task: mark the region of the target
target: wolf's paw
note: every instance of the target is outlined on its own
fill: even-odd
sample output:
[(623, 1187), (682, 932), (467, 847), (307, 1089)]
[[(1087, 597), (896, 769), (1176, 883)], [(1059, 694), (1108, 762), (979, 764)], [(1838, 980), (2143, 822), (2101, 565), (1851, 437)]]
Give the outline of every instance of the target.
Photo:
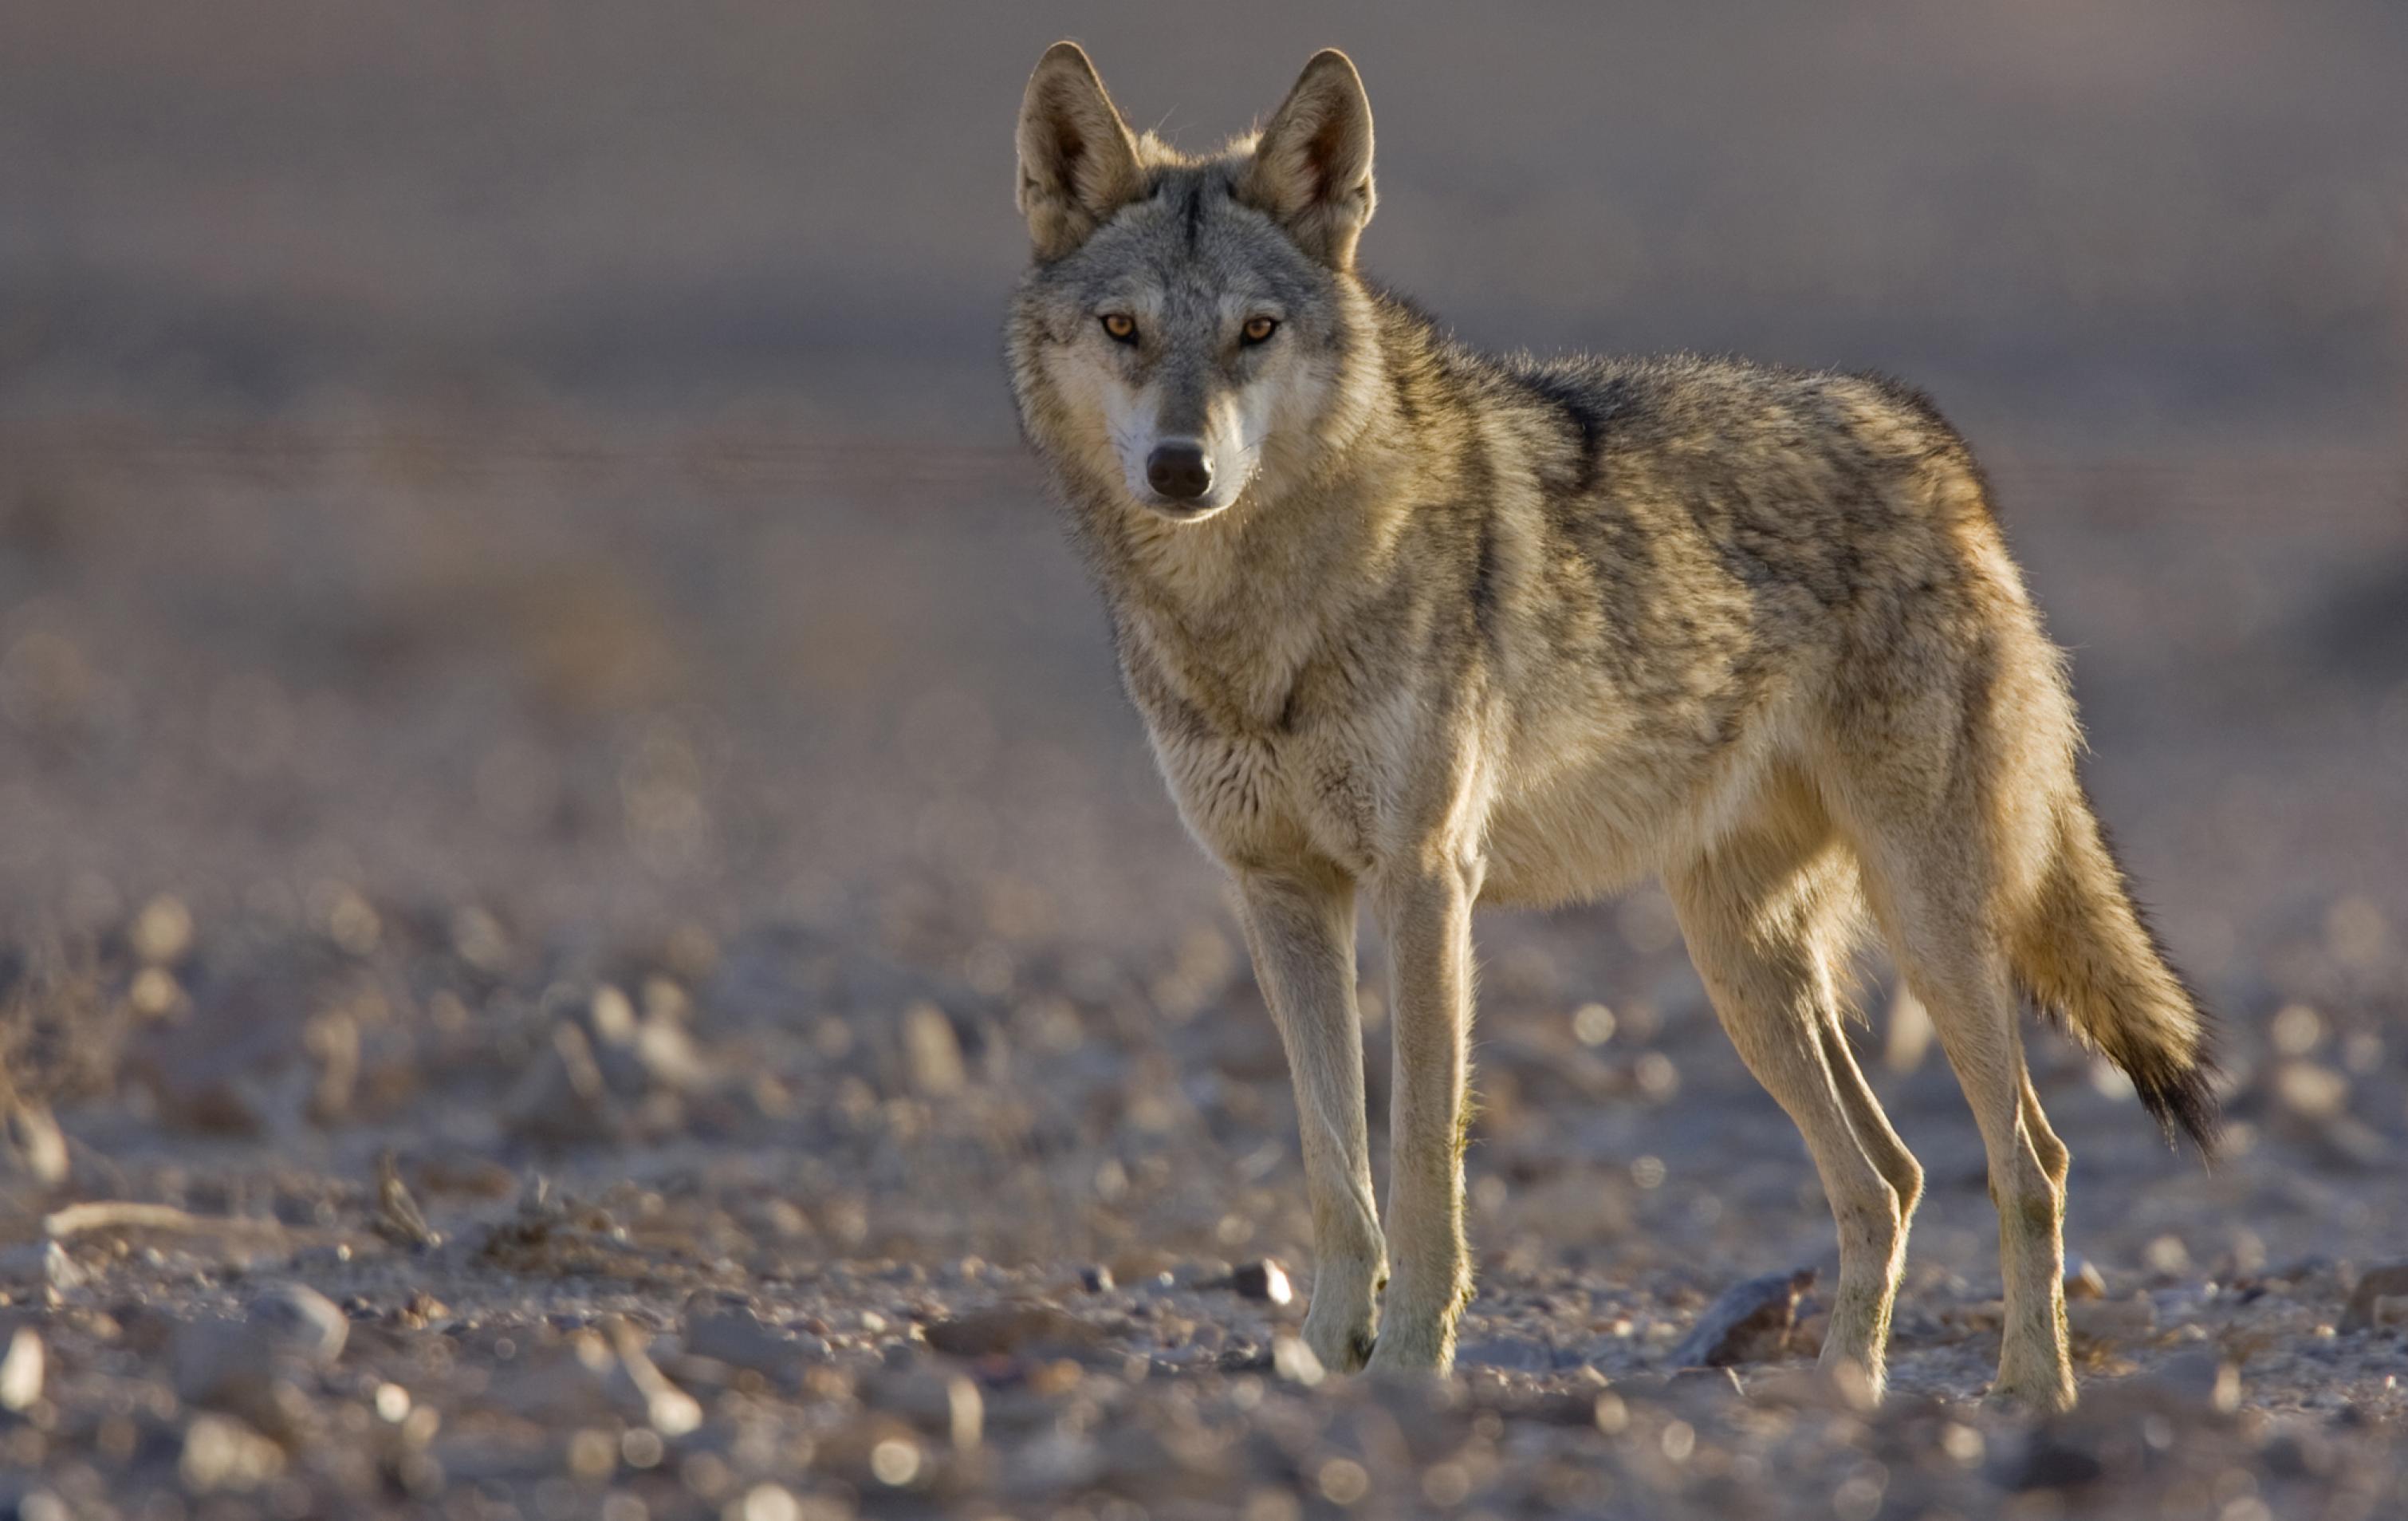
[(1452, 1327), (1398, 1325), (1393, 1310), (1386, 1319), (1366, 1368), (1372, 1375), (1444, 1375), (1451, 1371), (1454, 1356), (1454, 1338)]
[(1303, 1341), (1328, 1371), (1340, 1373), (1352, 1373), (1362, 1370), (1372, 1358), (1377, 1341), (1376, 1335), (1369, 1323), (1330, 1327), (1316, 1326), (1309, 1315), (1302, 1330)]
[(1828, 1340), (1818, 1360), (1816, 1375), (1831, 1395), (1850, 1408), (1867, 1412), (1881, 1404), (1886, 1392), (1885, 1366), (1878, 1355), (1869, 1359), (1852, 1353)]
[(1311, 1301), (1301, 1330), (1302, 1340), (1328, 1371), (1350, 1374), (1362, 1369), (1373, 1355), (1379, 1313), (1379, 1295), (1388, 1277), (1384, 1262), (1375, 1254), (1368, 1256), (1330, 1256), (1316, 1264)]
[(2031, 1414), (2056, 1414), (2072, 1410), (2078, 1399), (2070, 1371), (2020, 1381), (2000, 1375), (1985, 1396), (1985, 1403), (1996, 1409)]
[(1301, 1328), (1303, 1342), (1329, 1372), (1351, 1373), (1361, 1370), (1374, 1355), (1376, 1309), (1367, 1297), (1357, 1303), (1334, 1293), (1326, 1296), (1317, 1292)]

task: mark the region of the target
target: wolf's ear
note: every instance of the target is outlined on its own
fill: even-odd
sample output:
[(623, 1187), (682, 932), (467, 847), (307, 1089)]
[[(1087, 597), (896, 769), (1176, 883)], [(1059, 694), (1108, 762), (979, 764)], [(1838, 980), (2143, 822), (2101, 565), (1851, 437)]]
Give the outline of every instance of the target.
[(1345, 54), (1334, 49), (1317, 52), (1259, 137), (1252, 164), (1239, 183), (1239, 197), (1280, 221), (1307, 251), (1340, 270), (1351, 267), (1355, 242), (1373, 211), (1372, 159), (1373, 131), (1368, 98), (1356, 69)]
[(1065, 40), (1047, 50), (1028, 81), (1018, 123), (1018, 207), (1027, 221), (1038, 257), (1051, 260), (1077, 248), (1115, 210), (1143, 193), (1134, 139), (1082, 49)]

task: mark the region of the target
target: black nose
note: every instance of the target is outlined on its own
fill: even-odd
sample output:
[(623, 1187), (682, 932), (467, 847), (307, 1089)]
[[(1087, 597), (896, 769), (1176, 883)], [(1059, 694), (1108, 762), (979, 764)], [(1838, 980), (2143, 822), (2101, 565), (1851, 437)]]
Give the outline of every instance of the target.
[(1178, 500), (1194, 500), (1204, 496), (1211, 488), (1211, 467), (1200, 445), (1185, 441), (1163, 443), (1153, 450), (1148, 458), (1148, 481), (1161, 496)]

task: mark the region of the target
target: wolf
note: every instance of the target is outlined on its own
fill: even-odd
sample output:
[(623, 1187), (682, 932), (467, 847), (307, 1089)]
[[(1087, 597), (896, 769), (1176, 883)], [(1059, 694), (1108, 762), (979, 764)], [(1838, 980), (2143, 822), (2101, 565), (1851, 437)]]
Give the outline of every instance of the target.
[[(2161, 1125), (2210, 1147), (2215, 1122), (2210, 1023), (2146, 926), (2076, 772), (2081, 740), (2065, 671), (1992, 516), (1990, 491), (1965, 441), (1921, 394), (1883, 379), (1695, 357), (1536, 359), (1479, 354), (1356, 270), (1356, 246), (1374, 210), (1372, 119), (1358, 70), (1340, 51), (1319, 52), (1260, 131), (1198, 158), (1129, 128), (1082, 50), (1065, 41), (1039, 60), (1017, 121), (1018, 202), (1033, 248), (1006, 320), (1010, 387), (1108, 610), (1121, 670), (1182, 819), (1229, 876), (1254, 967), (1292, 1069), (1317, 1260), (1303, 1340), (1329, 1368), (1445, 1371), (1471, 1285), (1462, 1184), (1477, 904), (1556, 905), (1660, 878), (1718, 1017), (1748, 1067), (1797, 1125), (1836, 1215), (1841, 1268), (1820, 1361), (1881, 1389), (1890, 1320), (1923, 1175), (1860, 1074), (1842, 1026), (1847, 965), (1873, 929), (1929, 1013), (1978, 1124), (1999, 1223), (2006, 1320), (1993, 1397), (2050, 1411), (2072, 1404), (2060, 1241), (2069, 1154), (2043, 1114), (2022, 1054), (2019, 998), (2028, 997), (2126, 1073)], [(1390, 1195), (1383, 1227), (1370, 1173), (1354, 940), (1359, 894), (1384, 933), (1394, 976)]]

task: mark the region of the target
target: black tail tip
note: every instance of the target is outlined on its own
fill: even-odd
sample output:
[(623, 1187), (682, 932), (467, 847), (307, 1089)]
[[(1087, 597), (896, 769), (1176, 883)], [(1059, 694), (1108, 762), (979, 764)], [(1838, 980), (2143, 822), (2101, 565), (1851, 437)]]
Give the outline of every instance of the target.
[(2216, 1068), (2204, 1057), (2178, 1070), (2158, 1070), (2135, 1079), (2135, 1087), (2143, 1105), (2161, 1126), (2171, 1143), (2186, 1137), (2196, 1146), (2203, 1161), (2214, 1161), (2222, 1129), (2221, 1106), (2215, 1093)]

